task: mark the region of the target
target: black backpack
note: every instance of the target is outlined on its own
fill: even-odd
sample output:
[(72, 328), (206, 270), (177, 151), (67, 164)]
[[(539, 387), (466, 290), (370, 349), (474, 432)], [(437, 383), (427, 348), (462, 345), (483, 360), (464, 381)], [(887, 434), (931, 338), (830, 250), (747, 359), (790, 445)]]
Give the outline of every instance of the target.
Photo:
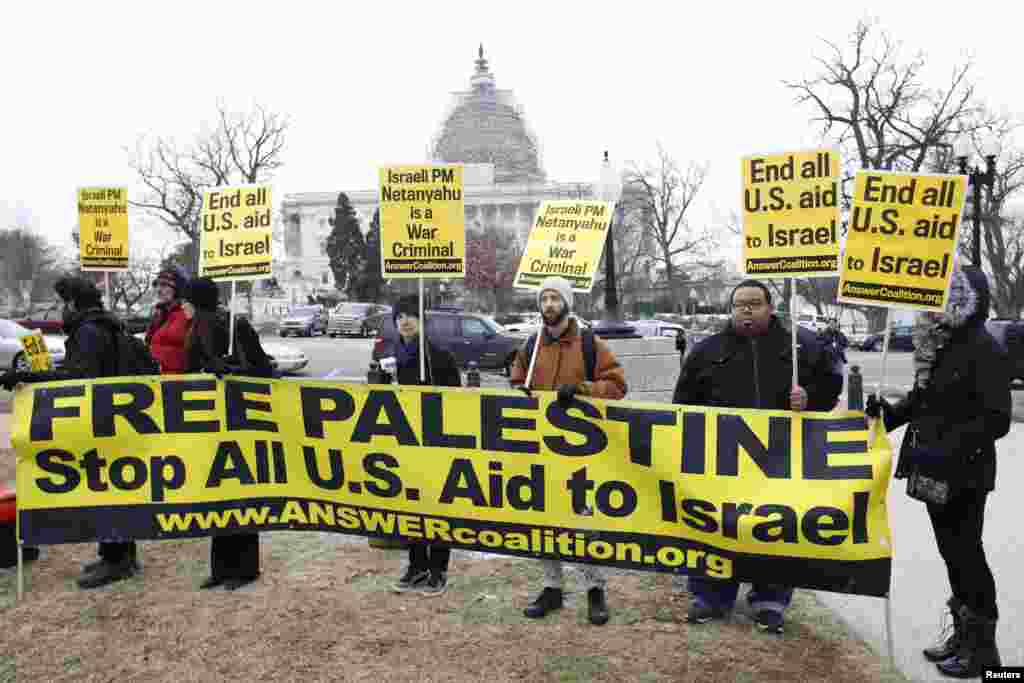
[(107, 330), (111, 337), (112, 347), (115, 357), (112, 365), (116, 370), (113, 376), (136, 376), (157, 375), (161, 374), (160, 365), (152, 356), (145, 342), (127, 333), (123, 326), (109, 319), (103, 318), (94, 318), (93, 322), (100, 324)]
[(263, 348), (259, 339), (259, 335), (246, 318), (240, 317), (235, 322), (234, 356), (240, 370), (240, 374), (253, 377), (273, 378), (275, 376), (274, 367), (270, 357)]
[[(593, 332), (590, 328), (585, 328), (581, 330), (582, 346), (582, 351), (584, 359), (585, 370), (585, 374), (587, 381), (594, 381), (596, 366), (596, 351), (595, 336)], [(534, 347), (537, 341), (538, 333), (534, 333), (527, 340), (523, 348), (525, 355), (525, 361), (528, 367), (533, 355)]]

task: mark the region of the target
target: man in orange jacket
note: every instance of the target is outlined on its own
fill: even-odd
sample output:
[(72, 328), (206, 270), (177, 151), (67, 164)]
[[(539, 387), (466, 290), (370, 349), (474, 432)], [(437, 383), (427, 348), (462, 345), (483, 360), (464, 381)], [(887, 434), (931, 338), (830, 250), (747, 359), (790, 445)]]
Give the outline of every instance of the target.
[[(569, 316), (573, 302), (572, 284), (563, 277), (548, 277), (541, 283), (537, 300), (543, 320), (543, 327), (517, 354), (512, 368), (510, 380), (513, 387), (523, 387), (527, 389), (557, 390), (559, 403), (570, 405), (575, 395), (609, 399), (622, 399), (628, 391), (623, 369), (605, 342), (594, 337), (591, 330), (581, 330), (577, 320)], [(523, 612), (528, 618), (540, 618), (563, 606), (562, 562), (558, 560), (544, 560), (544, 587), (541, 593)], [(605, 577), (599, 567), (581, 563), (580, 568), (588, 589), (588, 616), (591, 623), (599, 625), (607, 622), (609, 617), (605, 593)], [(536, 347), (532, 377), (527, 377), (534, 348)]]

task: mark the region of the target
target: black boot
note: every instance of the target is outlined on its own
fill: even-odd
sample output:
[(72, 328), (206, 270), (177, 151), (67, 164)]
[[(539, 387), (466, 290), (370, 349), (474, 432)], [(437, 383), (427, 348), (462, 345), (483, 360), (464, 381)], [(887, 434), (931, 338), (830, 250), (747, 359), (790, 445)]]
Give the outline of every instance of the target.
[(607, 623), (609, 619), (609, 612), (605, 597), (605, 593), (603, 589), (599, 588), (593, 588), (588, 591), (588, 618), (591, 623), (597, 625), (602, 625)]
[(973, 612), (964, 604), (960, 613), (962, 622), (963, 636), (957, 654), (937, 664), (938, 670), (944, 675), (957, 678), (972, 678), (981, 676), (983, 669), (1002, 666), (995, 640), (997, 620), (984, 617)]
[(78, 586), (83, 589), (92, 589), (129, 578), (135, 574), (134, 564), (129, 556), (115, 561), (104, 560), (93, 572), (82, 574), (77, 581)]
[(957, 653), (962, 636), (962, 622), (960, 611), (962, 604), (956, 597), (950, 597), (947, 602), (952, 618), (952, 633), (948, 633), (949, 625), (945, 623), (945, 617), (943, 620), (944, 624), (939, 637), (939, 643), (935, 646), (924, 649), (923, 654), (928, 661), (936, 663), (944, 661)]
[(546, 587), (532, 603), (528, 607), (524, 609), (524, 615), (529, 618), (543, 618), (550, 612), (562, 608), (563, 604), (563, 593), (561, 589), (557, 588)]

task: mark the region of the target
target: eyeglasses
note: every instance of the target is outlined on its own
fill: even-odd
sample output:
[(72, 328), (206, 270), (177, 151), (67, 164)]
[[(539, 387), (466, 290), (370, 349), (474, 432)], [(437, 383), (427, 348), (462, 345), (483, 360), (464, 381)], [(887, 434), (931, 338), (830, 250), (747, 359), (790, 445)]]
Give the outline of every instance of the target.
[(762, 301), (757, 302), (734, 302), (731, 308), (735, 311), (744, 311), (752, 312), (762, 309), (766, 304)]

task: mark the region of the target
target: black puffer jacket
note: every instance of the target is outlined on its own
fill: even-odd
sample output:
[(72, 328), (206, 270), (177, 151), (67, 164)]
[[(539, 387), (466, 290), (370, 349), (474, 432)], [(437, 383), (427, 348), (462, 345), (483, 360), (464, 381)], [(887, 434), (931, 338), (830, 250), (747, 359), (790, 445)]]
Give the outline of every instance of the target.
[(418, 355), (411, 356), (404, 362), (399, 361), (396, 371), (396, 382), (401, 385), (441, 386), (456, 387), (461, 386), (461, 376), (453, 356), (450, 352), (438, 349), (427, 340), (426, 382), (420, 381), (420, 372)]
[[(791, 334), (774, 316), (766, 333), (755, 337), (738, 335), (731, 323), (725, 330), (702, 341), (694, 347), (684, 363), (674, 394), (673, 403), (680, 404), (740, 408), (789, 409), (792, 378), (792, 353)], [(843, 384), (843, 377), (819, 338), (811, 331), (798, 327), (798, 376), (800, 384), (808, 394), (807, 411), (829, 411), (835, 406)]]
[(955, 329), (948, 343), (938, 350), (927, 389), (913, 389), (908, 396), (885, 411), (885, 427), (890, 431), (910, 422), (908, 433), (901, 444), (900, 459), (895, 476), (901, 478), (907, 476), (910, 445), (915, 437), (920, 448), (937, 451), (948, 464), (950, 479), (960, 487), (990, 491), (994, 489), (996, 473), (995, 441), (1008, 433), (1012, 414), (1008, 361), (1001, 347), (985, 329), (984, 322), (988, 318), (990, 296), (987, 282), (983, 274), (972, 268), (964, 268), (963, 272), (978, 296), (977, 308), (964, 325)]
[(118, 356), (116, 335), (122, 328), (122, 323), (115, 315), (100, 308), (92, 308), (66, 317), (63, 323), (63, 327), (68, 336), (65, 341), (65, 359), (62, 367), (47, 372), (33, 373), (25, 381), (35, 382), (56, 381), (74, 379), (93, 379), (118, 375)]

